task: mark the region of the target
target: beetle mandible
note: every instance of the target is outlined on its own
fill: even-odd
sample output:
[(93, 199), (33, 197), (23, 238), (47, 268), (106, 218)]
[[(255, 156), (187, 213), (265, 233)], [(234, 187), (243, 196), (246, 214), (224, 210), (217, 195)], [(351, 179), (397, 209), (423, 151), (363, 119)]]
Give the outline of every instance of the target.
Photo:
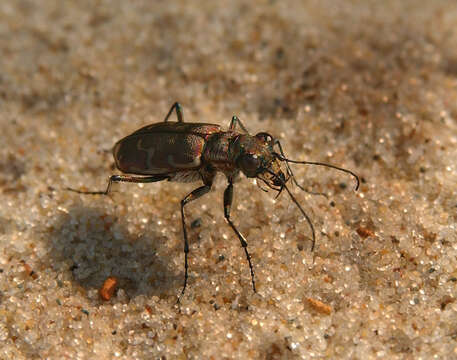
[[(314, 227), (310, 219), (286, 185), (289, 180), (304, 190), (296, 181), (289, 163), (316, 165), (329, 167), (351, 174), (356, 180), (356, 191), (359, 186), (359, 178), (354, 172), (327, 163), (291, 160), (286, 157), (279, 141), (266, 132), (261, 132), (252, 137), (237, 116), (232, 117), (228, 131), (223, 131), (219, 125), (206, 123), (184, 123), (182, 106), (177, 101), (171, 107), (163, 122), (153, 124), (143, 127), (117, 142), (112, 150), (116, 166), (123, 173), (136, 175), (111, 175), (105, 191), (84, 191), (68, 188), (68, 190), (83, 194), (109, 194), (113, 182), (151, 183), (165, 180), (169, 181), (186, 182), (202, 181), (203, 185), (195, 189), (181, 200), (181, 214), (184, 242), (185, 266), (184, 284), (178, 300), (184, 295), (188, 280), (188, 258), (189, 248), (184, 209), (186, 204), (201, 197), (210, 191), (216, 173), (221, 172), (227, 177), (228, 185), (224, 192), (224, 217), (237, 236), (245, 253), (250, 270), (253, 291), (256, 292), (254, 272), (245, 237), (237, 229), (230, 217), (233, 198), (233, 184), (241, 171), (247, 178), (255, 178), (269, 188), (278, 192), (277, 197), (285, 189), (306, 220), (311, 230), (312, 236), (311, 252), (314, 250), (316, 240)], [(176, 112), (178, 122), (168, 122), (173, 111)]]

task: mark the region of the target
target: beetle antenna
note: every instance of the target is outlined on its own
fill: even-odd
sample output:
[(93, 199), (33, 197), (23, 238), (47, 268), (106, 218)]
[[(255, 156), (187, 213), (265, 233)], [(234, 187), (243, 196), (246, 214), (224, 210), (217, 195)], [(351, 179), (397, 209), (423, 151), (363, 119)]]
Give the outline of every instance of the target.
[(289, 189), (286, 185), (286, 182), (283, 180), (276, 174), (272, 171), (268, 169), (264, 169), (268, 172), (275, 177), (275, 178), (280, 180), (282, 184), (281, 183), (281, 188), (278, 190), (280, 194), (283, 189), (287, 189), (286, 190), (292, 200), (296, 205), (302, 214), (305, 218), (311, 230), (312, 234), (312, 241), (311, 252), (313, 252), (315, 247), (316, 239), (314, 227), (310, 218), (293, 195)]
[(301, 206), (293, 195), (288, 188), (284, 182), (283, 186), (286, 190), (292, 200), (296, 205), (302, 214), (305, 218), (312, 232), (312, 241), (311, 252), (313, 252), (315, 247), (316, 240), (314, 227), (310, 218)]
[(281, 158), (287, 162), (302, 164), (312, 165), (323, 166), (331, 168), (347, 173), (351, 175), (355, 178), (356, 182), (355, 191), (359, 190), (360, 181), (359, 177), (355, 173), (350, 170), (336, 166), (331, 164), (319, 162), (301, 161), (296, 161), (284, 158)]
[(301, 161), (292, 160), (285, 157), (280, 144), (277, 142), (281, 152), (281, 154), (275, 153), (274, 153), (277, 158), (282, 161), (285, 161), (288, 167), (288, 163), (304, 164), (308, 165), (312, 165), (323, 166), (331, 168), (347, 173), (351, 175), (355, 178), (356, 182), (355, 191), (357, 191), (359, 187), (360, 183), (360, 181), (359, 177), (355, 173), (350, 170), (343, 168), (330, 164), (321, 162)]

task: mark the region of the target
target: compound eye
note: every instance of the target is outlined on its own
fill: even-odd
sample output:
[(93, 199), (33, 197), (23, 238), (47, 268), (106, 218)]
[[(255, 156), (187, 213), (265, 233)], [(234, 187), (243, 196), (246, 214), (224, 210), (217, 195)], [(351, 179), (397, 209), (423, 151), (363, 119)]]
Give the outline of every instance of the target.
[(247, 154), (240, 158), (240, 162), (239, 165), (243, 171), (246, 176), (251, 177), (255, 177), (261, 165), (261, 161), (259, 157), (257, 155)]
[(263, 132), (256, 134), (256, 137), (266, 143), (270, 143), (274, 140), (273, 138), (270, 134)]

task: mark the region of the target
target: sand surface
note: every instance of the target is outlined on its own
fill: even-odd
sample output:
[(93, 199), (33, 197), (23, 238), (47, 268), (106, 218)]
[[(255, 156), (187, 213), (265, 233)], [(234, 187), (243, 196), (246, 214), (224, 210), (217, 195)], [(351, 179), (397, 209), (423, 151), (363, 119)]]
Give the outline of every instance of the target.
[[(0, 6), (0, 359), (418, 359), (457, 358), (457, 2), (450, 0), (324, 1), (111, 1), (2, 0)], [(189, 284), (180, 306), (175, 304), (184, 279), (183, 241), (179, 203), (198, 183), (116, 184), (110, 197), (79, 195), (64, 188), (104, 190), (108, 176), (117, 173), (110, 150), (115, 142), (143, 125), (161, 121), (175, 100), (183, 104), (185, 121), (215, 123), (227, 128), (233, 114), (237, 114), (251, 132), (267, 131), (280, 139), (290, 159), (328, 162), (355, 171), (363, 181), (357, 193), (351, 176), (330, 169), (300, 165), (293, 166), (297, 180), (308, 192), (291, 185), (291, 190), (313, 222), (318, 239), (312, 254), (310, 228), (285, 191), (276, 201), (274, 192), (265, 193), (244, 176), (236, 184), (232, 218), (248, 241), (257, 282), (257, 294), (253, 294), (247, 261), (238, 239), (225, 222), (222, 209), (226, 178), (218, 176), (210, 193), (187, 207), (190, 247)], [(116, 277), (117, 289), (108, 301), (98, 294), (107, 278)]]

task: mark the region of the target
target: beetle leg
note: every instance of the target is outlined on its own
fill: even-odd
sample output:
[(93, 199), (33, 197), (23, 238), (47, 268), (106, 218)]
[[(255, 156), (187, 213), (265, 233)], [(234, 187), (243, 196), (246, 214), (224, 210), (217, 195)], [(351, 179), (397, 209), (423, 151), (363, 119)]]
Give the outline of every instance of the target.
[(173, 111), (173, 110), (177, 110), (176, 111), (178, 122), (184, 122), (183, 118), (183, 114), (182, 107), (179, 102), (175, 102), (170, 109), (164, 120), (164, 122), (167, 122), (169, 118)]
[(238, 230), (233, 223), (230, 218), (230, 212), (233, 199), (233, 184), (231, 179), (229, 179), (229, 184), (224, 192), (224, 214), (225, 218), (235, 233), (236, 233), (245, 252), (247, 260), (249, 265), (251, 276), (253, 291), (256, 292), (255, 281), (254, 273), (253, 268), (251, 261), (251, 257), (247, 249), (247, 242), (242, 234)]
[(249, 134), (248, 130), (246, 128), (242, 123), (240, 119), (235, 115), (234, 115), (231, 120), (230, 124), (229, 129), (230, 130), (234, 131), (236, 129), (237, 123), (241, 129), (247, 134)]
[(78, 193), (82, 194), (86, 194), (97, 195), (95, 194), (107, 195), (110, 193), (112, 184), (114, 182), (121, 182), (144, 183), (148, 183), (161, 181), (171, 178), (167, 175), (157, 175), (141, 177), (137, 177), (125, 175), (112, 175), (109, 179), (107, 187), (105, 191), (83, 191), (67, 187), (66, 189)]
[(210, 191), (212, 183), (209, 183), (198, 188), (194, 190), (185, 197), (181, 202), (181, 207), (182, 223), (184, 239), (185, 266), (185, 275), (183, 288), (177, 302), (179, 303), (181, 298), (185, 291), (187, 285), (188, 277), (188, 259), (189, 247), (186, 226), (184, 211), (184, 206), (188, 203), (201, 197)]

